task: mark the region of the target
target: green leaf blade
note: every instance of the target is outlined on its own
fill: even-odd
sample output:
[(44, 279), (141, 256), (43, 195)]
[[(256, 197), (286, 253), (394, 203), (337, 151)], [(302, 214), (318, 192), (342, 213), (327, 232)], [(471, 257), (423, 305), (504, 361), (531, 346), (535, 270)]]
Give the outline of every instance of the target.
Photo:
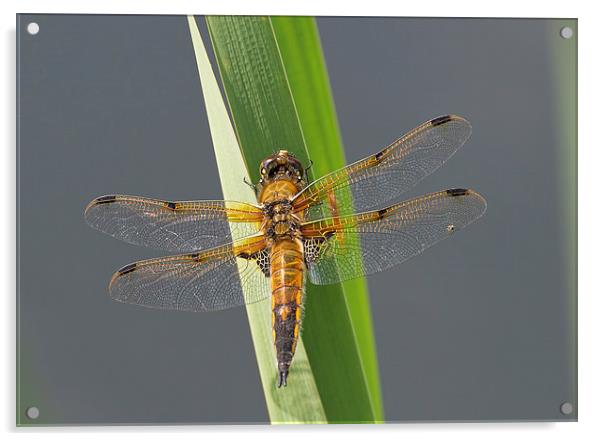
[[(291, 151), (306, 165), (312, 157), (315, 164), (309, 174), (322, 175), (345, 164), (337, 123), (314, 20), (303, 18), (292, 19), (293, 25), (280, 18), (252, 17), (223, 17), (211, 16), (207, 20), (213, 46), (241, 150), (252, 181), (257, 182), (259, 161), (280, 149)], [(379, 422), (383, 419), (375, 349), (365, 280), (361, 279), (343, 285), (319, 286), (307, 285), (304, 327), (300, 346), (290, 371), (289, 388), (279, 389), (265, 381), (262, 365), (266, 353), (257, 353), (271, 422), (335, 422), (340, 423)], [(249, 317), (256, 351), (258, 347), (254, 334), (271, 331), (271, 321), (268, 314), (262, 323), (260, 317)], [(324, 415), (317, 414), (303, 420), (298, 417), (298, 407), (309, 406), (311, 401), (319, 403)], [(297, 383), (305, 382), (304, 375), (309, 375), (317, 391), (306, 389), (297, 395)], [(308, 44), (298, 48), (295, 43)], [(306, 359), (302, 347), (307, 348)]]

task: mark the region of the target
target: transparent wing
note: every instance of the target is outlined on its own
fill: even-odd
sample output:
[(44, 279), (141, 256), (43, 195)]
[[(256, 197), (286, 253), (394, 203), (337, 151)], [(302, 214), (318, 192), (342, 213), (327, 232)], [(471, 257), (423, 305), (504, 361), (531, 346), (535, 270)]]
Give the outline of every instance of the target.
[(255, 234), (259, 231), (263, 216), (261, 209), (253, 205), (240, 202), (220, 201), (171, 202), (134, 196), (112, 195), (100, 197), (92, 201), (85, 210), (85, 218), (88, 224), (94, 228), (131, 244), (142, 245), (157, 249), (179, 252), (190, 252), (213, 247), (232, 241), (232, 236), (239, 238)]
[(117, 301), (160, 309), (195, 311), (209, 311), (220, 310), (256, 302), (270, 297), (269, 279), (262, 273), (253, 256), (264, 248), (264, 237), (259, 235), (202, 252), (141, 261), (123, 267), (113, 275), (109, 288), (111, 297)]
[(329, 174), (315, 181), (293, 198), (293, 205), (295, 212), (304, 212), (305, 219), (313, 220), (328, 216), (341, 216), (367, 210), (379, 206), (396, 197), (436, 170), (462, 146), (471, 134), (471, 127), (469, 122), (459, 116), (447, 115), (428, 121), (400, 138), (378, 153)]
[(486, 211), (486, 200), (473, 190), (453, 189), (427, 195), (395, 205), (385, 209), (348, 216), (325, 219), (302, 224), (301, 231), (305, 239), (305, 254), (310, 280), (315, 284), (331, 284), (384, 270), (400, 263), (420, 253), (432, 245), (448, 237), (480, 217)]

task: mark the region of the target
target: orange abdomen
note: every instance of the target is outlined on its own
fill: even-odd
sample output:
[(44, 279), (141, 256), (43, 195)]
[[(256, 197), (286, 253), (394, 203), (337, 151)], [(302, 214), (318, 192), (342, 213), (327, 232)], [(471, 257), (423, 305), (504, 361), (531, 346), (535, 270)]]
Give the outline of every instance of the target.
[(300, 239), (278, 239), (274, 244), (271, 251), (271, 275), (273, 326), (273, 334), (277, 357), (279, 374), (279, 384), (286, 384), (286, 377), (295, 351), (299, 333), (301, 320), (305, 269), (303, 255), (303, 245)]

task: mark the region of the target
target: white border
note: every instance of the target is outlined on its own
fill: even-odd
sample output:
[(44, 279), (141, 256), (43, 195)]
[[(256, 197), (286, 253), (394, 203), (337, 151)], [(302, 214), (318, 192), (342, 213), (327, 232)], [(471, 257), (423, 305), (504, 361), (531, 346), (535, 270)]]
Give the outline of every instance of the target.
[[(602, 186), (599, 179), (602, 163), (600, 134), (600, 119), (602, 103), (599, 84), (602, 77), (600, 66), (600, 19), (594, 1), (563, 1), (532, 2), (509, 0), (495, 2), (450, 0), (405, 1), (373, 0), (366, 2), (307, 0), (302, 2), (226, 0), (212, 2), (192, 1), (127, 1), (106, 0), (94, 2), (70, 1), (35, 1), (1, 2), (3, 64), (1, 133), (5, 136), (2, 151), (2, 185), (5, 215), (1, 217), (4, 249), (0, 266), (5, 287), (2, 293), (2, 329), (0, 370), (3, 383), (0, 406), (1, 427), (11, 438), (18, 433), (21, 439), (42, 435), (54, 439), (83, 436), (99, 440), (109, 436), (113, 439), (161, 439), (174, 432), (180, 439), (196, 439), (200, 437), (223, 438), (238, 437), (251, 440), (260, 440), (285, 437), (289, 439), (323, 438), (337, 436), (352, 440), (376, 435), (385, 438), (425, 438), (505, 440), (509, 437), (527, 436), (531, 439), (559, 440), (596, 438), (595, 434), (599, 431), (602, 366), (599, 341), (602, 334), (602, 289), (596, 277), (598, 251), (602, 234), (598, 210)], [(15, 424), (15, 120), (15, 16), (16, 12), (155, 14), (272, 14), (295, 15), (370, 15), (490, 17), (577, 17), (579, 21), (579, 187), (580, 191), (579, 222), (579, 423), (532, 423), (414, 424), (375, 426), (293, 427), (221, 426), (66, 428), (16, 429)]]

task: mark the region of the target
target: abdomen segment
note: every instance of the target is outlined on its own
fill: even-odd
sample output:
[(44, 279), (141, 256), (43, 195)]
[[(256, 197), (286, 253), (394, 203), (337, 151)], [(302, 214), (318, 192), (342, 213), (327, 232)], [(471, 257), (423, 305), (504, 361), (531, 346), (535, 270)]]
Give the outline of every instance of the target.
[(303, 245), (299, 239), (285, 239), (276, 241), (272, 248), (271, 259), (272, 308), (273, 335), (277, 358), (279, 375), (278, 387), (285, 385), (288, 371), (294, 355), (299, 334), (301, 321), (304, 278)]

